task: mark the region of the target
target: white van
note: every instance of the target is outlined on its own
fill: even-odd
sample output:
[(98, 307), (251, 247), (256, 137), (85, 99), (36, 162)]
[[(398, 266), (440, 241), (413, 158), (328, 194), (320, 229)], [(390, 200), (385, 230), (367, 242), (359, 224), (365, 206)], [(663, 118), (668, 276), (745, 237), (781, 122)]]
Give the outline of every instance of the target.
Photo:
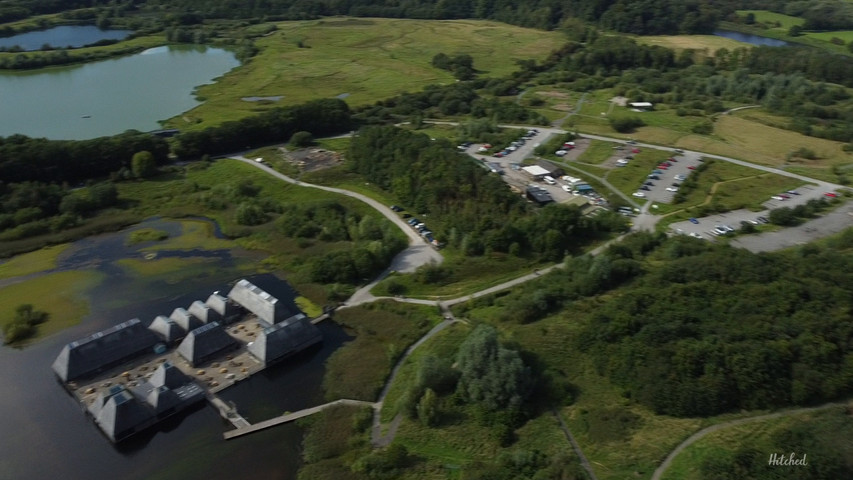
[(556, 181), (553, 177), (549, 176), (544, 176), (543, 179), (547, 184), (552, 185), (556, 185)]

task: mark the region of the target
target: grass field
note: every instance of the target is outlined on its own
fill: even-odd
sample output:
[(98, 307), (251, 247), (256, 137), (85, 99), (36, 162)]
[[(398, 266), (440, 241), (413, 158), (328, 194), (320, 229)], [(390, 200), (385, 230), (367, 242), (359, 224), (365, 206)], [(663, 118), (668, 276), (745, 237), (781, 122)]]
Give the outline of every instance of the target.
[[(738, 447), (748, 447), (751, 454), (747, 461), (764, 464), (772, 453), (780, 454), (779, 446), (772, 439), (781, 433), (804, 428), (814, 431), (817, 437), (839, 449), (848, 460), (853, 456), (853, 447), (849, 441), (853, 431), (853, 420), (842, 406), (821, 411), (800, 413), (788, 416), (726, 427), (710, 433), (681, 452), (675, 459), (662, 478), (666, 480), (698, 480), (705, 478), (700, 467), (704, 463), (716, 460), (726, 463), (730, 461)], [(805, 454), (813, 460), (822, 452), (796, 452), (797, 459)], [(789, 449), (785, 454), (790, 454)]]
[[(543, 59), (564, 41), (559, 33), (527, 29), (494, 22), (468, 20), (450, 21), (429, 21), (394, 19), (364, 19), (330, 18), (321, 20), (279, 23), (277, 32), (255, 40), (260, 52), (248, 63), (227, 74), (215, 84), (201, 87), (198, 92), (206, 101), (203, 105), (169, 121), (170, 126), (180, 128), (200, 128), (243, 117), (274, 106), (297, 104), (310, 99), (341, 96), (351, 105), (363, 105), (407, 91), (417, 91), (429, 84), (454, 82), (451, 73), (430, 66), (432, 57), (441, 52), (451, 55), (470, 54), (474, 59), (474, 67), (483, 78), (504, 76), (515, 70), (517, 59)], [(280, 101), (262, 105), (257, 102), (241, 101), (242, 96), (284, 96)], [(201, 120), (197, 125), (187, 124), (182, 117), (194, 122)]]
[(339, 310), (335, 315), (334, 320), (356, 336), (354, 340), (347, 343), (335, 352), (327, 362), (327, 369), (324, 379), (325, 396), (330, 400), (345, 398), (369, 401), (375, 401), (394, 363), (407, 347), (430, 329), (440, 318), (436, 309), (425, 306), (402, 304), (392, 301), (384, 301), (357, 307)]
[(775, 29), (786, 33), (793, 26), (800, 26), (806, 21), (798, 17), (790, 16), (765, 10), (738, 10), (736, 12), (739, 17), (746, 17), (747, 14), (752, 13), (755, 17), (755, 22), (759, 24), (765, 24), (770, 30)]
[(692, 49), (705, 52), (712, 57), (716, 51), (722, 48), (733, 50), (737, 48), (752, 47), (750, 44), (719, 36), (713, 35), (663, 35), (659, 36), (639, 36), (634, 39), (641, 44), (654, 45), (676, 50)]
[(476, 257), (466, 257), (460, 252), (452, 250), (442, 250), (445, 260), (442, 264), (451, 274), (439, 284), (428, 284), (418, 281), (417, 275), (397, 275), (393, 274), (378, 284), (371, 292), (376, 295), (389, 295), (388, 290), (389, 284), (396, 283), (404, 286), (404, 295), (409, 297), (435, 299), (440, 298), (454, 298), (472, 293), (531, 272), (542, 264), (533, 260), (518, 257), (506, 254), (498, 253)]
[(43, 275), (21, 283), (14, 284), (0, 288), (0, 324), (4, 325), (12, 321), (16, 306), (23, 304), (32, 304), (35, 310), (44, 311), (50, 315), (48, 321), (37, 327), (37, 334), (28, 341), (34, 341), (78, 323), (89, 311), (89, 303), (85, 295), (87, 289), (94, 286), (101, 280), (101, 276), (93, 271), (67, 271)]
[(60, 254), (66, 250), (69, 244), (63, 244), (45, 248), (24, 254), (16, 256), (0, 264), (0, 279), (25, 275), (49, 270), (57, 267), (57, 259)]
[(614, 149), (615, 143), (598, 140), (591, 140), (590, 144), (584, 152), (578, 157), (577, 161), (581, 163), (596, 164), (600, 164), (602, 163), (614, 155)]

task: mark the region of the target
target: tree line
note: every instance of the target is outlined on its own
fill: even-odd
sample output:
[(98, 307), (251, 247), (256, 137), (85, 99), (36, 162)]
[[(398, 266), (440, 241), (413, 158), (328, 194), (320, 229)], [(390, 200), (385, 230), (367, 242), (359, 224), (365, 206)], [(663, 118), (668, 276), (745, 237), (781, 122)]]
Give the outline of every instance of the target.
[(349, 131), (353, 126), (349, 106), (341, 99), (319, 99), (298, 105), (273, 109), (254, 116), (227, 122), (215, 127), (209, 127), (203, 130), (184, 132), (176, 136), (173, 151), (180, 158), (197, 158), (205, 154), (213, 155), (245, 150), (276, 142), (288, 141), (293, 134), (299, 131), (307, 131), (316, 136), (324, 136)]
[(54, 13), (75, 9), (108, 8), (130, 13), (167, 15), (203, 20), (264, 18), (270, 20), (303, 20), (335, 15), (348, 15), (360, 17), (414, 18), (419, 19), (455, 19), (468, 18), (489, 19), (522, 26), (543, 29), (557, 29), (567, 20), (575, 19), (598, 24), (601, 28), (637, 34), (711, 33), (719, 20), (734, 13), (736, 8), (744, 8), (747, 1), (677, 0), (534, 0), (522, 2), (515, 0), (415, 0), (404, 2), (381, 2), (374, 0), (354, 0), (347, 2), (331, 0), (276, 0), (233, 2), (222, 0), (149, 0), (140, 2), (117, 4), (103, 0), (62, 2), (54, 0), (7, 0), (0, 9), (0, 21), (14, 21), (41, 14)]

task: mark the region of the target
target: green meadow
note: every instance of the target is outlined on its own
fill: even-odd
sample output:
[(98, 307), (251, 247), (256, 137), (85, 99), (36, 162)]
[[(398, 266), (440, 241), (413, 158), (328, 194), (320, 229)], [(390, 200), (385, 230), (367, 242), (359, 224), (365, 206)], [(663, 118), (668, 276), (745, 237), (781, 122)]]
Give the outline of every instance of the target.
[[(277, 106), (298, 104), (310, 99), (340, 96), (353, 106), (368, 104), (407, 91), (417, 91), (430, 84), (447, 84), (455, 81), (451, 74), (431, 66), (431, 58), (438, 53), (471, 55), (480, 77), (502, 77), (515, 70), (519, 59), (543, 59), (564, 41), (559, 33), (528, 29), (487, 21), (466, 20), (448, 21), (430, 21), (399, 19), (382, 19), (328, 18), (320, 20), (276, 23), (277, 31), (255, 40), (260, 52), (247, 63), (222, 77), (214, 84), (199, 87), (198, 94), (206, 103), (169, 121), (170, 126), (180, 128), (200, 128), (243, 117)], [(240, 99), (249, 96), (284, 96), (280, 101), (248, 102)]]

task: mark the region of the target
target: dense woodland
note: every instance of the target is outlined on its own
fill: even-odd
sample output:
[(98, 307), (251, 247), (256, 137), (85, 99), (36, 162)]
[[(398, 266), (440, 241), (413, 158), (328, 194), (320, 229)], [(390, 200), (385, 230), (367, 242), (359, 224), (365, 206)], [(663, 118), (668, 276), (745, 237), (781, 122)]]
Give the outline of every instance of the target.
[[(822, 246), (808, 245), (794, 251), (758, 255), (724, 246), (716, 246), (689, 238), (634, 234), (596, 258), (583, 257), (571, 260), (567, 268), (488, 302), (501, 307), (503, 321), (529, 323), (555, 312), (568, 311), (583, 326), (576, 337), (565, 341), (591, 357), (600, 373), (624, 389), (623, 397), (649, 407), (657, 413), (678, 416), (708, 416), (726, 412), (816, 404), (849, 396), (853, 389), (853, 328), (850, 324), (850, 296), (853, 291), (849, 250), (853, 245), (853, 232), (847, 232)], [(616, 288), (611, 293), (587, 304), (584, 298)]]
[(350, 168), (371, 182), (390, 192), (412, 211), (422, 216), (436, 236), (452, 247), (461, 249), (466, 255), (480, 255), (486, 252), (506, 252), (524, 256), (532, 252), (545, 259), (560, 259), (568, 252), (573, 252), (593, 240), (624, 228), (624, 218), (614, 214), (605, 214), (592, 218), (582, 216), (577, 208), (555, 205), (544, 208), (532, 216), (531, 207), (518, 195), (511, 193), (498, 175), (490, 174), (468, 156), (461, 154), (447, 141), (432, 141), (428, 136), (390, 127), (366, 127), (351, 142), (348, 154)]

